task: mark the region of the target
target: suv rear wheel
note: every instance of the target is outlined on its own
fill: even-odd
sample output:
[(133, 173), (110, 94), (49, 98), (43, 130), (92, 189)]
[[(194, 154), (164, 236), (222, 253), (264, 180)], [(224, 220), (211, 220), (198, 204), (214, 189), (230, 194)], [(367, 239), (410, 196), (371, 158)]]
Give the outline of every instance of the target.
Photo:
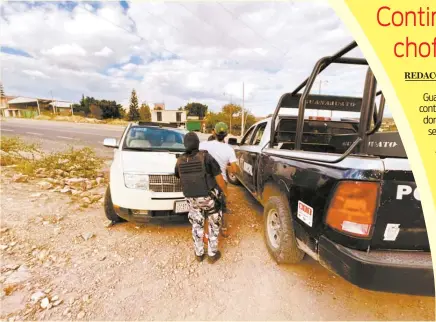
[(286, 197), (282, 195), (272, 195), (268, 200), (264, 208), (264, 238), (269, 252), (279, 265), (283, 263), (295, 264), (299, 262), (303, 259), (305, 254), (302, 250), (298, 248), (293, 225), (288, 201)]

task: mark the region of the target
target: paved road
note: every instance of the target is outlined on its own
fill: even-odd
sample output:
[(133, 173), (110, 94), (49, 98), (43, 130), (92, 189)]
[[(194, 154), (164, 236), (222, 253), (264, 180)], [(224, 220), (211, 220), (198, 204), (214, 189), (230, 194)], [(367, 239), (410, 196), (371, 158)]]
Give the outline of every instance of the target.
[(97, 125), (63, 122), (46, 121), (21, 119), (9, 119), (1, 121), (1, 135), (16, 135), (62, 142), (70, 144), (76, 141), (87, 143), (91, 146), (96, 147), (100, 147), (105, 137), (111, 137), (120, 138), (125, 127), (123, 126), (114, 126), (95, 124)]
[[(104, 148), (102, 144), (104, 139), (110, 137), (119, 139), (124, 131), (125, 126), (96, 124), (89, 124), (65, 122), (48, 121), (27, 119), (10, 119), (1, 119), (1, 135), (11, 136), (16, 135), (34, 140), (42, 141), (44, 146), (49, 146), (51, 142), (57, 146), (64, 146), (71, 145), (80, 147), (87, 146), (95, 148), (99, 154), (107, 156), (113, 155), (111, 149)], [(201, 140), (207, 139), (208, 134), (198, 133)]]

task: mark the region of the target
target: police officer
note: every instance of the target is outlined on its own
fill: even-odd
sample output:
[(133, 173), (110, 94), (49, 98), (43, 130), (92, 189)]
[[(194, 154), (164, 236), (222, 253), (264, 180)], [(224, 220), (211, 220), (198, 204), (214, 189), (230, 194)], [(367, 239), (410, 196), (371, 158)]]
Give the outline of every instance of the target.
[(212, 131), (212, 134), (208, 137), (208, 141), (212, 141), (216, 139), (215, 130), (214, 128)]
[(199, 138), (195, 132), (188, 132), (184, 138), (184, 144), (187, 151), (178, 158), (175, 169), (175, 175), (180, 179), (183, 192), (189, 204), (189, 212), (188, 217), (192, 225), (192, 233), (196, 258), (199, 262), (204, 259), (204, 244), (203, 240), (204, 232), (204, 224), (207, 217), (208, 220), (209, 231), (208, 246), (208, 259), (210, 263), (214, 263), (222, 256), (218, 248), (218, 238), (221, 224), (222, 216), (219, 203), (219, 187), (224, 194), (227, 194), (227, 188), (224, 181), (219, 164), (207, 151), (199, 151)]
[[(230, 172), (235, 173), (238, 168), (237, 163), (237, 159), (234, 150), (231, 146), (224, 142), (227, 135), (228, 129), (227, 125), (223, 122), (218, 122), (215, 126), (212, 136), (207, 141), (201, 142), (200, 146), (200, 150), (204, 150), (208, 151), (217, 162), (220, 166), (222, 175), (225, 181), (227, 187), (227, 168)], [(227, 222), (223, 217), (223, 222), (222, 233), (223, 237), (228, 237), (227, 226)], [(226, 202), (225, 198), (222, 200), (223, 204), (223, 209), (225, 213), (228, 213), (228, 209), (226, 207)]]

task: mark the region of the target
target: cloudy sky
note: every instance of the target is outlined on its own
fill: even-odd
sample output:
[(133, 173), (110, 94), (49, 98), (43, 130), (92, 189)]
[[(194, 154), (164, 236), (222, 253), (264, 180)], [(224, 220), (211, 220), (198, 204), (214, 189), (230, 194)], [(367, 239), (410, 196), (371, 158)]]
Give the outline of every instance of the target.
[[(3, 2), (0, 15), (1, 73), (6, 94), (62, 99), (78, 102), (83, 94), (101, 99), (116, 100), (127, 106), (131, 90), (136, 88), (140, 102), (165, 102), (167, 109), (175, 109), (193, 100), (207, 104), (214, 111), (227, 102), (242, 103), (242, 84), (245, 83), (245, 106), (256, 115), (263, 116), (272, 112), (281, 94), (290, 91), (309, 75), (315, 62), (322, 56), (332, 54), (353, 40), (349, 32), (326, 1), (240, 2), (210, 2), (206, 3), (178, 2), (112, 2)], [(361, 95), (365, 71), (363, 67), (334, 66), (318, 77), (314, 91), (328, 94)], [(358, 48), (352, 55), (362, 56)]]

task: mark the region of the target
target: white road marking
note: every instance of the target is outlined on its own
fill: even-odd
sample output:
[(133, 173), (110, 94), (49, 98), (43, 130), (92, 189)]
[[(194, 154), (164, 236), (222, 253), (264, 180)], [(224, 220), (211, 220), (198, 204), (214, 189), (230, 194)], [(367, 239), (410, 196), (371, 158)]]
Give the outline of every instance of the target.
[(68, 139), (72, 140), (75, 138), (62, 136), (56, 136), (59, 138)]
[[(45, 130), (49, 132), (54, 132), (73, 133), (87, 135), (91, 136), (95, 136), (106, 137), (104, 138), (110, 137), (119, 136), (119, 133), (115, 134), (116, 133), (101, 134), (93, 132), (75, 131), (68, 130), (64, 129), (52, 128), (47, 128), (40, 127), (36, 128), (33, 129), (37, 130)], [(17, 128), (23, 128), (25, 127), (17, 126)], [(11, 131), (13, 130), (8, 130)]]
[(41, 136), (44, 134), (32, 132), (25, 132), (28, 134)]
[(1, 129), (2, 131), (13, 132), (15, 132), (13, 130), (5, 129)]

